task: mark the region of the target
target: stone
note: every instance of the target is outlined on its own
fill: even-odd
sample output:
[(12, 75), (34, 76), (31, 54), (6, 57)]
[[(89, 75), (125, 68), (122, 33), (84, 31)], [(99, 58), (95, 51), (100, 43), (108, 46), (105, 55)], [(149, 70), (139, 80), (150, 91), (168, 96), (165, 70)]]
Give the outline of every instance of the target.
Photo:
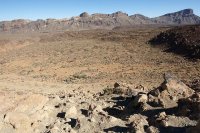
[(66, 115), (65, 113), (66, 118), (73, 118), (77, 117), (77, 108), (74, 106), (70, 107), (68, 110), (67, 108)]
[(141, 103), (146, 103), (148, 100), (148, 96), (145, 94), (139, 94), (135, 97), (134, 102), (135, 107), (136, 106), (140, 104)]
[(167, 115), (166, 114), (165, 112), (161, 112), (158, 117), (162, 119), (165, 119)]
[(188, 117), (180, 117), (171, 115), (167, 115), (163, 112), (159, 114), (157, 119), (156, 120), (158, 125), (162, 126), (163, 127), (182, 127), (189, 126), (187, 127), (191, 126), (194, 126), (198, 123), (194, 120), (190, 120)]
[(88, 120), (91, 122), (96, 122), (95, 118), (93, 117)]
[(194, 92), (194, 90), (193, 90), (186, 85), (182, 82), (175, 76), (169, 73), (165, 73), (164, 76), (165, 81), (163, 83), (161, 86), (162, 88), (162, 90), (167, 90), (167, 92), (168, 92), (170, 96), (175, 96), (179, 98), (187, 97), (191, 96)]
[(146, 121), (146, 117), (139, 114), (135, 114), (129, 117), (131, 118), (128, 119), (128, 123), (129, 122), (131, 126), (130, 127), (131, 132), (140, 133), (144, 133), (145, 132), (144, 127), (144, 126), (148, 126), (149, 125), (147, 119)]
[(114, 82), (114, 88), (120, 87), (120, 84), (116, 82), (115, 84)]
[(1, 123), (0, 121), (0, 133), (15, 133), (16, 131), (13, 127), (12, 125), (5, 123)]
[(97, 105), (93, 112), (100, 113), (98, 112), (103, 112), (103, 110), (102, 106), (98, 105)]
[(23, 133), (32, 132), (31, 125), (32, 121), (30, 119), (28, 115), (22, 113), (16, 112), (7, 112), (9, 113), (5, 114), (4, 121), (6, 123), (12, 125), (14, 129), (15, 129), (17, 133)]
[(112, 123), (117, 122), (119, 119), (115, 117), (111, 116), (109, 116), (109, 121)]
[(149, 133), (159, 133), (159, 129), (153, 126), (151, 126), (147, 128), (146, 132)]
[(40, 94), (33, 94), (29, 96), (25, 100), (21, 102), (20, 103), (15, 109), (16, 112), (20, 112), (28, 114), (32, 114), (39, 110), (43, 108), (43, 107), (47, 102), (49, 99), (49, 98)]
[(162, 120), (160, 123), (160, 125), (164, 127), (168, 127), (169, 125), (167, 121), (166, 120)]

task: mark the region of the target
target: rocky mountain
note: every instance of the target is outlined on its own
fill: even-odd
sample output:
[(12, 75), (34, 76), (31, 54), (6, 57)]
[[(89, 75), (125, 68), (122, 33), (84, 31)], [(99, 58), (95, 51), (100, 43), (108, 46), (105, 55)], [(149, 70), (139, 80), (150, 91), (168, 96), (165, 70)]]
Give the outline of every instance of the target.
[(129, 17), (136, 23), (134, 24), (155, 24), (155, 22), (150, 18), (140, 14), (136, 14)]
[(138, 14), (133, 15), (129, 16), (128, 14), (121, 12), (121, 11), (110, 14), (98, 14), (100, 13), (89, 15), (89, 14), (85, 12), (79, 15), (80, 16), (73, 17), (69, 19), (57, 19), (37, 20), (35, 21), (19, 19), (19, 20), (8, 21), (4, 21), (0, 22), (0, 32), (23, 32), (38, 31), (43, 32), (56, 31), (71, 30), (75, 30), (96, 29), (111, 29), (115, 27), (124, 26), (142, 25), (157, 24), (170, 25), (170, 24), (174, 25), (181, 24), (200, 24), (200, 17), (194, 14), (192, 9), (187, 9), (172, 13), (166, 14), (162, 16), (154, 18), (149, 18), (145, 16)]
[(162, 16), (154, 18), (152, 19), (156, 22), (166, 24), (200, 24), (200, 17), (194, 14), (192, 9), (184, 9), (186, 10), (182, 10), (177, 12), (166, 14)]

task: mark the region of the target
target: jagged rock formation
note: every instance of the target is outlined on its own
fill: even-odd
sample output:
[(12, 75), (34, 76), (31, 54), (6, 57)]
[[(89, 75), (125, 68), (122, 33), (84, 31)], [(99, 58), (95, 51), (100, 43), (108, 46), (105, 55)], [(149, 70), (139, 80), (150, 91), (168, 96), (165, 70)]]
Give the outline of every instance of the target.
[(196, 15), (194, 14), (192, 9), (186, 9), (184, 10), (180, 10), (182, 11), (172, 13), (166, 14), (162, 16), (154, 18), (152, 19), (159, 23), (168, 24), (199, 24), (200, 22), (200, 18)]
[(20, 32), (41, 31), (39, 32), (54, 31), (74, 30), (95, 29), (111, 29), (115, 27), (122, 26), (146, 25), (159, 24), (169, 25), (186, 24), (200, 24), (200, 17), (194, 14), (192, 9), (186, 9), (178, 12), (172, 13), (170, 13), (159, 17), (153, 18), (149, 18), (145, 16), (138, 14), (127, 16), (129, 15), (120, 11), (115, 13), (109, 14), (95, 14), (89, 15), (89, 14), (85, 12), (76, 17), (73, 17), (69, 19), (64, 19), (58, 20), (54, 19), (40, 20), (34, 21), (19, 19), (20, 20), (6, 21), (0, 22), (0, 32)]

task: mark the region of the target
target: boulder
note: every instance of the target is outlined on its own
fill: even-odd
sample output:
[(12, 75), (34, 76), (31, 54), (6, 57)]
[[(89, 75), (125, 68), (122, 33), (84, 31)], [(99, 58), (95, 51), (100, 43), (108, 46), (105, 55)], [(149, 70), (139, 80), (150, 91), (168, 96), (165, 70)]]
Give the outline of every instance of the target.
[(160, 87), (156, 88), (148, 93), (149, 99), (148, 103), (149, 102), (153, 105), (160, 106), (164, 108), (172, 108), (177, 106), (177, 103), (179, 99), (191, 96), (193, 93), (194, 95), (194, 90), (193, 90), (186, 85), (182, 82), (175, 76), (169, 73), (165, 73), (167, 74), (164, 74), (164, 81), (161, 85)]
[(149, 125), (147, 119), (146, 121), (146, 117), (139, 114), (135, 114), (131, 116), (130, 117), (128, 120), (130, 124), (130, 132), (139, 133), (144, 133), (145, 131), (144, 126), (148, 126)]
[(166, 115), (166, 113), (165, 112), (161, 112), (157, 117), (156, 115), (157, 119), (156, 117), (156, 122), (157, 126), (160, 125), (158, 126), (165, 127), (181, 127), (190, 126), (194, 126), (198, 123), (194, 120), (191, 120), (187, 117), (179, 117), (172, 115)]
[(29, 117), (30, 116), (28, 116), (25, 114), (17, 112), (10, 112), (6, 114), (5, 113), (4, 122), (11, 125), (12, 125), (12, 126), (16, 131), (18, 133), (25, 133), (32, 132), (31, 123), (32, 123)]
[(68, 108), (65, 115), (66, 118), (76, 118), (77, 116), (77, 108), (75, 106), (71, 106), (73, 107)]
[(159, 129), (153, 126), (151, 126), (147, 128), (146, 132), (149, 133), (160, 133)]
[(19, 104), (15, 109), (16, 112), (19, 112), (28, 114), (32, 114), (41, 109), (42, 109), (49, 99), (47, 99), (49, 98), (40, 94), (33, 94), (29, 96), (27, 97), (29, 98), (27, 98), (21, 102)]
[(164, 76), (164, 81), (162, 85), (161, 84), (162, 91), (166, 91), (168, 92), (170, 96), (174, 97), (175, 95), (178, 98), (188, 97), (192, 95), (194, 92), (194, 90), (193, 90), (186, 85), (182, 82), (175, 76), (169, 73), (165, 73)]
[(139, 94), (135, 97), (134, 101), (134, 105), (137, 106), (137, 105), (146, 103), (148, 100), (148, 96), (145, 94)]

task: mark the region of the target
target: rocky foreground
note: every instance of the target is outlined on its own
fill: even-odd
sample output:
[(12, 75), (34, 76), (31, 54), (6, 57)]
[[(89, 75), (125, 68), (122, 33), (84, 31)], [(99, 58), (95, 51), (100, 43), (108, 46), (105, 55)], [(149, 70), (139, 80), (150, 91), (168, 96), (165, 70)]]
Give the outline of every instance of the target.
[(145, 132), (149, 133), (170, 132), (178, 132), (182, 133), (187, 132), (192, 132), (197, 133), (200, 129), (200, 124), (198, 121), (200, 118), (200, 82), (196, 81), (187, 85), (171, 74), (164, 74), (164, 82), (159, 87), (151, 89), (151, 91), (146, 91), (142, 85), (134, 88), (127, 84), (121, 83), (115, 83), (113, 88), (107, 87), (101, 92), (96, 93), (80, 89), (69, 91), (63, 91), (59, 93), (51, 94), (43, 94), (27, 92), (16, 92), (5, 90), (0, 91), (0, 133), (15, 133), (13, 132), (22, 133), (54, 133), (77, 132), (134, 132), (141, 133)]

